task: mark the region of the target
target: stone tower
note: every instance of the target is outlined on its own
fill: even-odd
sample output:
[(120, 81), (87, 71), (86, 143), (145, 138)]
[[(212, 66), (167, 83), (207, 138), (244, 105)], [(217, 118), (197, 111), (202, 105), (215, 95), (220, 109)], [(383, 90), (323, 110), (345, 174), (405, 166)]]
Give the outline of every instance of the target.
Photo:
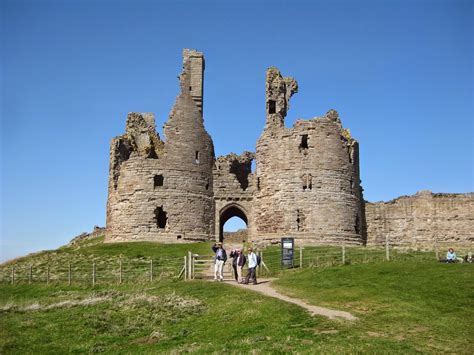
[(190, 94), (196, 105), (201, 113), (203, 113), (203, 101), (204, 77), (205, 63), (203, 54), (194, 50), (190, 49), (184, 49), (183, 52), (183, 66), (185, 66), (187, 62), (189, 66), (190, 79), (189, 88)]
[[(149, 113), (132, 113), (128, 115), (125, 134), (112, 140), (110, 156), (109, 191), (107, 210), (106, 242), (141, 240), (172, 242), (223, 239), (223, 225), (234, 216), (240, 217), (248, 226), (248, 239), (255, 241), (274, 241), (283, 236), (293, 236), (301, 243), (362, 243), (364, 230), (358, 156), (358, 144), (342, 126), (336, 111), (331, 110), (323, 117), (297, 121), (292, 129), (284, 127), (291, 96), (299, 90), (295, 79), (283, 77), (276, 68), (269, 68), (266, 77), (266, 118), (264, 130), (257, 143), (256, 153), (246, 152), (239, 155), (233, 153), (215, 159), (212, 139), (203, 126), (203, 89), (204, 57), (199, 51), (184, 49), (183, 54), (183, 71), (180, 76), (181, 91), (164, 126), (164, 143), (155, 130), (154, 116)], [(252, 173), (251, 164), (255, 158), (257, 163), (257, 173)]]
[(213, 176), (212, 171), (215, 159), (212, 139), (204, 128), (202, 113), (204, 59), (202, 53), (192, 50), (183, 50), (183, 71), (180, 76), (181, 91), (164, 126), (165, 142), (162, 142), (155, 128), (154, 118), (152, 114), (132, 113), (128, 115), (125, 134), (113, 139), (111, 145), (107, 213), (106, 241), (111, 242), (119, 241), (146, 240), (165, 242), (174, 242), (194, 240), (208, 240), (214, 236)]
[(257, 143), (256, 152), (257, 169), (256, 174), (257, 186), (254, 198), (254, 217), (258, 239), (268, 240), (277, 239), (284, 235), (293, 236), (303, 244), (320, 243), (341, 243), (358, 244), (363, 243), (362, 200), (359, 173), (359, 159), (358, 144), (342, 126), (336, 111), (331, 110), (324, 116), (306, 120), (297, 120), (293, 128), (285, 128), (284, 120), (289, 108), (289, 100), (298, 89), (297, 83), (294, 79), (282, 76), (276, 68), (268, 68), (266, 76), (266, 122), (264, 130)]

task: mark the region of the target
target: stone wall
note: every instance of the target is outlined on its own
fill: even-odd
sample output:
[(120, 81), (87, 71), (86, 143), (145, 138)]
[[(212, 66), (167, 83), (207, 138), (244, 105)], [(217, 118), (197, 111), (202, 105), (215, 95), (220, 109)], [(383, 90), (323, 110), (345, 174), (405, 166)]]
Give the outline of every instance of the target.
[[(201, 53), (187, 50), (184, 54), (183, 72), (180, 76), (181, 93), (177, 98), (169, 118), (164, 127), (165, 143), (161, 141), (156, 131), (153, 115), (149, 114), (132, 113), (128, 116), (125, 134), (112, 140), (111, 146), (107, 212), (106, 242), (141, 240), (168, 242), (176, 242), (194, 240), (207, 240), (214, 237), (213, 171), (215, 158), (212, 140), (204, 128), (201, 110), (196, 101), (197, 94), (191, 96), (191, 82), (202, 83), (202, 79), (192, 79), (192, 75), (202, 76), (203, 66), (199, 60)], [(191, 53), (194, 60), (188, 60)]]
[(284, 121), (289, 105), (289, 99), (298, 89), (295, 79), (282, 77), (277, 68), (270, 68), (267, 72), (267, 116), (265, 128), (257, 143), (256, 156), (256, 187), (254, 208), (256, 231), (259, 239), (273, 240), (285, 235), (296, 237), (298, 242), (306, 244), (319, 243), (331, 244), (335, 243), (364, 244), (362, 204), (359, 170), (358, 144), (342, 126), (336, 111), (330, 110), (325, 116), (306, 120), (297, 120), (292, 129), (285, 128)]
[(255, 154), (250, 152), (245, 152), (240, 155), (232, 153), (228, 155), (217, 158), (213, 174), (214, 188), (215, 214), (215, 223), (216, 239), (223, 240), (223, 225), (231, 218), (236, 216), (242, 219), (247, 225), (250, 237), (254, 236), (255, 227), (253, 215), (253, 198), (255, 191), (255, 177), (251, 170), (252, 161), (254, 160)]
[(384, 244), (386, 236), (388, 236), (390, 245), (400, 247), (423, 248), (433, 248), (435, 243), (440, 244), (449, 242), (457, 245), (474, 242), (474, 193), (455, 194), (435, 193), (428, 191), (422, 191), (412, 196), (405, 196), (397, 198), (388, 202), (366, 203), (367, 241), (368, 246), (380, 245)]
[[(299, 244), (357, 244), (382, 245), (387, 235), (392, 246), (421, 247), (443, 242), (470, 243), (474, 241), (474, 226), (473, 193), (461, 194), (435, 194), (424, 192), (386, 202), (370, 203), (364, 202), (360, 182), (358, 143), (342, 125), (336, 110), (329, 110), (324, 116), (306, 120), (297, 120), (291, 129), (284, 126), (291, 96), (299, 90), (295, 79), (282, 76), (277, 68), (268, 68), (266, 75), (266, 116), (264, 129), (257, 143), (255, 153), (245, 152), (239, 155), (233, 153), (215, 159), (212, 139), (204, 128), (203, 107), (204, 57), (199, 51), (184, 49), (183, 54), (183, 71), (180, 76), (181, 91), (164, 126), (165, 142), (157, 135), (153, 113), (130, 113), (127, 118), (125, 133), (111, 141), (107, 212), (106, 242), (146, 240), (172, 243), (223, 238), (223, 226), (227, 220), (235, 216), (242, 218), (247, 224), (247, 237), (259, 244), (278, 241), (282, 236), (294, 236)], [(252, 173), (252, 162), (256, 159), (256, 171)]]

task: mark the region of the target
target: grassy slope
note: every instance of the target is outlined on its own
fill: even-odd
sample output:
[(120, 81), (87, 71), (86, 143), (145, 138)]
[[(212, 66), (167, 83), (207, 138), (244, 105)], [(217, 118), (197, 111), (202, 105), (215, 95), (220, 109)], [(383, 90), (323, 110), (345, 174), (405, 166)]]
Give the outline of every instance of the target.
[(474, 315), (474, 294), (472, 265), (466, 264), (451, 265), (425, 262), (388, 263), (342, 266), (322, 270), (312, 269), (287, 273), (277, 281), (276, 285), (282, 292), (306, 299), (315, 304), (350, 311), (360, 317), (360, 321), (349, 329), (354, 342), (365, 341), (370, 337), (386, 343), (402, 343), (413, 351), (469, 353), (473, 350), (470, 342), (474, 337), (471, 321)]
[[(255, 349), (263, 352), (344, 353), (412, 353), (416, 352), (433, 353), (449, 352), (470, 353), (468, 340), (474, 338), (469, 322), (473, 315), (472, 265), (445, 265), (432, 262), (409, 261), (341, 266), (319, 269), (290, 270), (283, 274), (276, 283), (283, 291), (308, 300), (314, 304), (349, 310), (361, 319), (355, 323), (328, 320), (320, 317), (311, 317), (299, 307), (230, 286), (200, 281), (187, 282), (166, 280), (145, 284), (99, 285), (93, 288), (86, 284), (69, 286), (65, 284), (0, 285), (0, 353), (58, 353), (71, 352), (146, 353), (190, 350), (205, 353), (231, 349), (237, 352), (247, 352)], [(80, 247), (58, 249), (16, 261), (27, 266), (39, 260), (60, 263), (74, 256), (86, 260), (120, 257), (125, 258), (146, 258), (160, 256), (182, 256), (189, 250), (203, 254), (209, 254), (209, 243), (170, 245), (146, 243), (103, 244), (99, 241), (85, 241)], [(162, 301), (142, 301), (153, 296), (178, 297), (198, 302), (200, 306), (175, 308), (163, 305)], [(106, 301), (97, 304), (45, 309), (46, 305), (64, 301), (70, 302), (106, 295)], [(39, 303), (36, 310), (22, 310), (21, 306)]]

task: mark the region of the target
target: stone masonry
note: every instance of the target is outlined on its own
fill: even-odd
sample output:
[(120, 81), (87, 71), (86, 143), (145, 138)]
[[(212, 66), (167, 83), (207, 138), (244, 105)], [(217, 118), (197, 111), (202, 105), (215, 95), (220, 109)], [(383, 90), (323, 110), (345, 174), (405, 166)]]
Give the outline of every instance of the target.
[(457, 244), (474, 243), (474, 193), (456, 194), (438, 193), (434, 194), (429, 191), (422, 191), (413, 196), (403, 196), (387, 202), (366, 203), (366, 214), (368, 233), (367, 245), (381, 245), (385, 243), (385, 237), (389, 239), (390, 245), (400, 247), (433, 247), (437, 243), (442, 244), (447, 242)]
[[(458, 196), (444, 195), (425, 195), (374, 204), (364, 202), (360, 182), (358, 143), (342, 125), (338, 113), (331, 109), (323, 116), (305, 120), (297, 120), (291, 129), (284, 126), (291, 96), (298, 92), (298, 83), (292, 78), (282, 76), (277, 68), (270, 67), (266, 74), (266, 117), (264, 129), (256, 145), (256, 152), (233, 153), (215, 159), (212, 139), (204, 128), (203, 113), (203, 89), (205, 62), (203, 54), (186, 48), (183, 52), (183, 71), (179, 77), (181, 90), (163, 130), (164, 142), (156, 131), (154, 115), (150, 113), (130, 113), (127, 118), (125, 134), (111, 140), (107, 209), (106, 242), (113, 242), (146, 240), (168, 243), (211, 240), (223, 240), (223, 225), (234, 216), (240, 217), (248, 226), (248, 239), (260, 243), (276, 242), (283, 236), (293, 236), (299, 244), (379, 244), (387, 232), (400, 244), (422, 241), (441, 235), (451, 238), (473, 238), (472, 194)], [(256, 171), (252, 172), (252, 160), (256, 160)]]

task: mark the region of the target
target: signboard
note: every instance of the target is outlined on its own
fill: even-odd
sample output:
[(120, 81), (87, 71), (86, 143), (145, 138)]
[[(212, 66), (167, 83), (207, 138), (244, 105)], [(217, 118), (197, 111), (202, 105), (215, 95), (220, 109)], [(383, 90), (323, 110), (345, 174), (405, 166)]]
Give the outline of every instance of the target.
[(282, 252), (281, 253), (281, 263), (283, 267), (293, 267), (294, 251), (294, 238), (290, 238), (286, 237), (281, 239)]

